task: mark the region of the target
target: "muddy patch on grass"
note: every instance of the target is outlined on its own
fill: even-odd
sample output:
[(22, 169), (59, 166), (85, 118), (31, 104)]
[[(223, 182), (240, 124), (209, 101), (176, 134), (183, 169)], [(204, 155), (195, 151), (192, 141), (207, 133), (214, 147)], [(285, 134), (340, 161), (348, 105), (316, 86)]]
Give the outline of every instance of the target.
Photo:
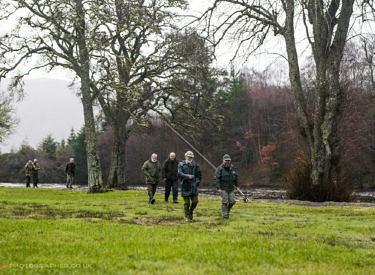
[(77, 218), (93, 218), (100, 219), (111, 220), (115, 218), (121, 217), (125, 217), (125, 215), (121, 213), (105, 212), (100, 212), (82, 211), (77, 211), (79, 212), (74, 212), (72, 213), (72, 217)]
[(270, 231), (259, 230), (257, 233), (259, 235), (266, 236), (271, 237), (269, 236), (274, 236), (275, 234), (274, 232)]
[(47, 205), (37, 204), (30, 204), (24, 203), (21, 205), (26, 205), (28, 207), (34, 208), (38, 208), (49, 207)]
[(108, 212), (88, 211), (82, 210), (74, 211), (52, 208), (47, 205), (23, 203), (24, 204), (3, 204), (4, 208), (0, 210), (0, 218), (19, 219), (35, 219), (39, 220), (52, 219), (67, 219), (71, 218), (82, 219), (97, 219), (112, 220), (118, 218), (125, 217), (124, 213), (120, 212)]
[(150, 214), (146, 211), (138, 211), (140, 212), (135, 212), (136, 215), (139, 215), (144, 216)]
[(183, 218), (181, 217), (172, 217), (152, 218), (144, 218), (134, 217), (131, 219), (119, 219), (118, 222), (121, 223), (137, 225), (145, 226), (160, 225), (179, 225), (183, 224)]

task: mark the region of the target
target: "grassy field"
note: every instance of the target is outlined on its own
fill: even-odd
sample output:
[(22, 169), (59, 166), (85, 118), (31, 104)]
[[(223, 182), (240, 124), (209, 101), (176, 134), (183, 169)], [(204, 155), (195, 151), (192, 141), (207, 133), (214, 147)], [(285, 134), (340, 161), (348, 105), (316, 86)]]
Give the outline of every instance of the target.
[(220, 217), (220, 200), (201, 198), (197, 208), (194, 222), (186, 223), (183, 218), (183, 204), (164, 203), (160, 194), (155, 205), (147, 205), (145, 192), (133, 191), (92, 194), (76, 191), (13, 188), (0, 188), (0, 273), (9, 274), (205, 274), (375, 274), (375, 209), (363, 207), (316, 207), (296, 206), (265, 202), (238, 203), (234, 206), (229, 222)]

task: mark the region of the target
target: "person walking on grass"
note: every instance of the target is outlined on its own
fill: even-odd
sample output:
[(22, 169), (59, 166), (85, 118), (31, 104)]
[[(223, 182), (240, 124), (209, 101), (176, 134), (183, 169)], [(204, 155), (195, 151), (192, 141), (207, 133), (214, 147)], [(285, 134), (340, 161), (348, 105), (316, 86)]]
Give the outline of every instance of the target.
[(151, 156), (151, 158), (144, 163), (141, 169), (145, 177), (145, 181), (147, 185), (147, 189), (149, 198), (149, 203), (154, 204), (155, 202), (154, 196), (156, 191), (157, 186), (161, 179), (161, 166), (157, 159), (157, 154), (153, 153)]
[(31, 176), (32, 174), (33, 164), (32, 160), (28, 160), (28, 161), (25, 165), (24, 169), (25, 169), (26, 186), (26, 188), (30, 188)]
[(194, 156), (193, 152), (187, 151), (185, 154), (185, 160), (181, 161), (178, 166), (178, 174), (181, 186), (181, 195), (184, 200), (184, 208), (185, 218), (187, 222), (192, 221), (193, 219), (193, 212), (196, 207), (198, 203), (198, 187), (200, 183), (202, 178), (201, 171), (197, 163), (193, 160)]
[(37, 159), (35, 158), (32, 164), (32, 174), (33, 184), (33, 188), (38, 188), (38, 182), (39, 180), (38, 175), (40, 168), (39, 164)]
[(236, 203), (234, 194), (234, 190), (239, 190), (239, 186), (238, 175), (235, 168), (231, 163), (231, 157), (226, 153), (223, 157), (223, 162), (216, 170), (215, 177), (216, 187), (218, 191), (222, 198), (222, 215), (224, 219), (229, 219), (229, 213), (231, 209), (234, 205)]
[(71, 189), (73, 189), (72, 185), (73, 185), (75, 174), (75, 167), (76, 167), (74, 162), (74, 158), (70, 158), (69, 161), (69, 162), (66, 166), (65, 170), (66, 178), (66, 188)]
[(162, 168), (162, 177), (165, 182), (165, 202), (168, 202), (169, 197), (171, 189), (172, 189), (173, 195), (173, 201), (174, 203), (178, 203), (178, 162), (176, 158), (176, 154), (173, 152), (171, 152), (168, 159), (164, 162), (164, 164)]

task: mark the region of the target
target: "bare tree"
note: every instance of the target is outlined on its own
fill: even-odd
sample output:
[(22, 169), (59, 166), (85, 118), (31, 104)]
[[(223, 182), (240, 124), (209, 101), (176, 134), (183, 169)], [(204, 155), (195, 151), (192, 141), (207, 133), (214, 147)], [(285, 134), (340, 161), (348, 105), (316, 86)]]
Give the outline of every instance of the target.
[[(215, 43), (219, 43), (225, 37), (238, 38), (240, 46), (246, 45), (254, 49), (258, 48), (272, 32), (276, 36), (282, 37), (285, 44), (289, 69), (289, 77), (294, 108), (308, 149), (308, 160), (311, 180), (314, 185), (321, 185), (325, 183), (336, 185), (338, 180), (339, 174), (338, 164), (340, 157), (337, 129), (337, 120), (340, 102), (340, 65), (349, 30), (349, 26), (353, 13), (354, 0), (333, 0), (329, 1), (317, 0), (303, 0), (299, 1), (289, 0), (270, 1), (248, 0), (217, 0), (204, 14), (201, 19), (205, 21), (208, 25), (209, 34), (213, 36)], [(296, 19), (299, 15), (301, 26), (304, 26), (307, 41), (311, 50), (315, 67), (314, 92), (312, 106), (308, 104), (301, 79), (300, 64), (296, 40)], [(224, 9), (227, 11), (220, 14), (220, 22), (215, 22), (214, 17)]]
[[(101, 27), (97, 34), (97, 40), (95, 56), (97, 67), (93, 70), (92, 81), (92, 88), (96, 94), (106, 117), (113, 130), (114, 139), (112, 149), (111, 166), (108, 179), (109, 186), (127, 188), (126, 169), (126, 143), (133, 129), (140, 125), (145, 127), (151, 110), (158, 113), (166, 119), (166, 111), (176, 113), (182, 101), (193, 109), (195, 104), (199, 101), (200, 92), (185, 81), (185, 87), (176, 84), (182, 82), (184, 78), (196, 83), (197, 87), (201, 79), (208, 76), (204, 73), (208, 64), (212, 61), (212, 57), (205, 47), (205, 41), (195, 33), (187, 31), (181, 33), (175, 24), (176, 10), (180, 10), (186, 7), (186, 2), (182, 0), (165, 2), (161, 1), (127, 1), (107, 0), (104, 5), (92, 6), (92, 19), (97, 18)], [(196, 117), (201, 112), (194, 112)], [(190, 100), (184, 101), (184, 97)]]
[(0, 92), (0, 143), (3, 142), (4, 138), (11, 133), (15, 126), (16, 126), (17, 122), (14, 117), (13, 113), (12, 104), (14, 100), (12, 96), (5, 92), (1, 91)]
[[(212, 66), (214, 58), (214, 52), (205, 39), (193, 30), (185, 29), (185, 31), (172, 33), (168, 37), (169, 42), (168, 55), (174, 58), (170, 59), (175, 68), (172, 73), (163, 87), (165, 97), (163, 98), (162, 107), (158, 111), (159, 115), (165, 120), (174, 125), (179, 131), (193, 140), (204, 133), (201, 132), (217, 129), (222, 125), (222, 117), (217, 111), (218, 103), (217, 98), (219, 89), (224, 87), (222, 78), (226, 73)], [(208, 143), (213, 142), (206, 135)]]
[(374, 56), (375, 50), (375, 37), (371, 37), (367, 38), (363, 38), (361, 42), (362, 42), (362, 48), (364, 52), (364, 62), (367, 73), (367, 77), (371, 85), (370, 86), (373, 92), (374, 90), (375, 92), (375, 60)]
[(88, 173), (89, 192), (99, 192), (104, 189), (96, 140), (95, 122), (93, 112), (93, 97), (90, 87), (90, 71), (92, 48), (86, 43), (89, 39), (91, 30), (95, 29), (95, 25), (87, 23), (86, 9), (89, 1), (81, 0), (64, 1), (60, 0), (8, 0), (1, 2), (0, 11), (0, 19), (17, 19), (17, 23), (13, 31), (0, 38), (0, 48), (3, 64), (0, 69), (0, 78), (6, 75), (32, 61), (31, 57), (38, 56), (40, 61), (29, 66), (29, 70), (23, 71), (15, 76), (14, 86), (19, 85), (22, 78), (33, 70), (43, 68), (52, 69), (56, 67), (61, 67), (74, 72), (80, 80), (81, 88), (81, 99), (84, 112)]
[(173, 19), (176, 15), (171, 9), (178, 10), (186, 7), (186, 2), (182, 0), (170, 1), (138, 1), (132, 0), (128, 1), (109, 0), (101, 2), (98, 6), (92, 5), (90, 12), (93, 20), (97, 19), (101, 27), (97, 31), (97, 42), (93, 41), (96, 48), (95, 55), (97, 67), (93, 70), (91, 78), (91, 87), (95, 92), (105, 115), (113, 130), (114, 140), (112, 148), (111, 166), (108, 179), (109, 186), (113, 187), (117, 186), (125, 189), (127, 185), (125, 172), (126, 168), (126, 142), (132, 130), (137, 126), (145, 124), (149, 110), (156, 109), (162, 99), (168, 98), (167, 88), (164, 84), (180, 65), (174, 62), (178, 57), (171, 54), (169, 47), (168, 32), (172, 32), (177, 27), (173, 25)]

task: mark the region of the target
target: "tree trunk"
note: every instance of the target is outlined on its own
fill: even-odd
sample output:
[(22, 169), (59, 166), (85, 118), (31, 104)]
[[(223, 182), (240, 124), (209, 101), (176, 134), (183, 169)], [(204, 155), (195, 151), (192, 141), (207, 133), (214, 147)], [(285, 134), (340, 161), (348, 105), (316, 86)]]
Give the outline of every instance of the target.
[[(340, 66), (346, 42), (350, 20), (353, 10), (353, 0), (343, 0), (341, 10), (337, 22), (336, 32), (333, 35), (334, 24), (331, 17), (327, 17), (323, 25), (321, 20), (313, 21), (315, 40), (313, 46), (313, 53), (316, 66), (316, 92), (315, 101), (313, 139), (311, 157), (311, 176), (313, 185), (336, 185), (339, 174), (339, 162), (340, 154), (337, 130), (337, 120), (339, 112), (340, 99), (340, 84), (339, 80), (340, 74)], [(332, 2), (336, 5), (340, 2)], [(320, 13), (321, 11), (317, 8)]]
[(81, 100), (83, 105), (85, 126), (87, 159), (88, 175), (88, 193), (102, 192), (104, 190), (102, 174), (98, 150), (97, 147), (97, 141), (95, 125), (92, 103), (92, 96), (90, 90), (90, 78), (89, 55), (86, 44), (85, 32), (86, 28), (85, 23), (85, 15), (82, 0), (76, 0), (76, 9), (77, 15), (76, 24), (77, 42), (79, 50), (79, 59), (81, 67), (78, 74), (81, 80), (81, 90), (82, 96)]
[[(339, 111), (340, 94), (339, 77), (339, 68), (333, 64), (326, 64), (317, 70), (316, 93), (315, 107), (314, 128), (313, 132), (314, 136), (312, 145), (313, 149), (311, 156), (311, 173), (312, 183), (315, 185), (332, 184), (336, 185), (339, 173), (339, 169), (338, 165), (339, 161), (339, 146), (337, 130), (337, 119)], [(331, 68), (324, 69), (328, 66)]]
[(93, 112), (90, 92), (84, 90), (88, 90), (86, 85), (90, 83), (85, 83), (85, 79), (81, 79), (82, 102), (84, 111), (85, 131), (86, 138), (85, 142), (87, 154), (88, 181), (88, 192), (93, 193), (98, 192), (102, 192), (104, 189), (100, 161), (97, 146), (97, 140), (95, 126), (95, 122)]
[(337, 119), (339, 111), (340, 93), (339, 72), (353, 6), (353, 0), (344, 0), (342, 4), (340, 15), (337, 21), (336, 33), (333, 33), (336, 18), (335, 17), (339, 2), (333, 2), (328, 12), (334, 13), (323, 20), (328, 15), (323, 13), (322, 6), (315, 2), (311, 2), (308, 8), (310, 21), (313, 25), (314, 40), (312, 43), (313, 52), (316, 68), (315, 95), (313, 117), (308, 113), (300, 78), (300, 74), (294, 34), (294, 0), (287, 0), (285, 9), (286, 13), (286, 21), (285, 30), (283, 34), (285, 39), (288, 57), (289, 69), (289, 76), (291, 83), (291, 89), (294, 105), (299, 123), (303, 129), (303, 135), (308, 146), (309, 167), (312, 185), (321, 186), (325, 184), (336, 184), (339, 172), (338, 166), (339, 158), (339, 151), (337, 129)]
[(111, 162), (110, 170), (107, 181), (108, 186), (112, 188), (114, 187), (118, 187), (122, 189), (127, 189), (126, 168), (126, 143), (128, 139), (130, 131), (127, 126), (130, 116), (130, 114), (122, 108), (127, 105), (126, 98), (123, 97), (122, 92), (118, 92), (116, 102), (113, 102), (112, 105), (107, 104), (104, 99), (101, 95), (97, 96), (103, 110), (113, 131), (113, 140)]
[(114, 134), (113, 139), (112, 153), (110, 170), (108, 178), (108, 183), (109, 187), (114, 188), (112, 187), (117, 187), (121, 189), (127, 189), (126, 169), (126, 143), (127, 141), (126, 126), (120, 124), (121, 126), (117, 125), (115, 128), (112, 124)]
[(312, 124), (307, 110), (306, 101), (302, 85), (298, 57), (296, 46), (294, 28), (294, 13), (295, 5), (294, 0), (287, 0), (285, 31), (283, 34), (285, 41), (288, 59), (289, 75), (291, 86), (291, 92), (293, 103), (294, 108), (298, 122), (300, 127), (300, 131), (306, 143), (307, 150), (307, 155), (310, 155), (313, 150), (313, 137)]

